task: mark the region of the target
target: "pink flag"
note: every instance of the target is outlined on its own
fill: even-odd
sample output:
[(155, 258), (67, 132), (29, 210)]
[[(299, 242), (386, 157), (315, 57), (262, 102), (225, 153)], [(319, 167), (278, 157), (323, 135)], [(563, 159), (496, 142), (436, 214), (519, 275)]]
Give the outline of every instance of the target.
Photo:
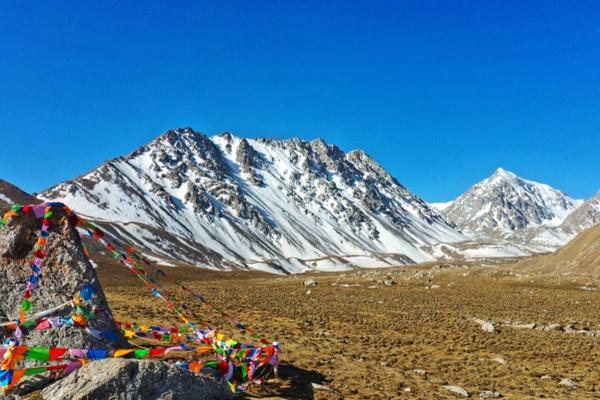
[(42, 218), (45, 214), (45, 208), (47, 207), (47, 203), (43, 203), (33, 207), (33, 209), (34, 213), (37, 219)]

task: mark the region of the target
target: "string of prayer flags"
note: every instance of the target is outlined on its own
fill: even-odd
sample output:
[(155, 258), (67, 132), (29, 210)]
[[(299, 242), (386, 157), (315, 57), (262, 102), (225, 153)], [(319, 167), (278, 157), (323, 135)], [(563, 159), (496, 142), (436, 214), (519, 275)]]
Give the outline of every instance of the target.
[[(195, 373), (211, 373), (225, 381), (233, 392), (243, 391), (252, 382), (261, 383), (270, 365), (275, 373), (279, 364), (280, 347), (277, 343), (270, 344), (250, 326), (235, 319), (201, 295), (195, 292), (158, 267), (157, 273), (188, 293), (196, 300), (219, 313), (221, 318), (229, 322), (240, 331), (249, 333), (261, 343), (258, 347), (238, 342), (213, 328), (191, 307), (181, 302), (146, 271), (143, 265), (152, 265), (150, 261), (139, 253), (135, 248), (120, 241), (93, 224), (83, 219), (62, 203), (50, 202), (37, 205), (14, 205), (0, 220), (0, 226), (6, 225), (10, 220), (22, 214), (33, 213), (37, 219), (42, 219), (41, 227), (32, 252), (31, 274), (28, 278), (17, 321), (7, 326), (14, 333), (6, 345), (0, 347), (1, 366), (0, 371), (0, 387), (11, 388), (23, 377), (53, 371), (63, 371), (66, 375), (86, 362), (109, 358), (132, 357), (136, 359), (158, 358), (182, 352), (191, 356), (211, 353), (217, 358), (213, 360), (196, 360), (176, 363), (181, 367)], [(177, 328), (167, 328), (159, 326), (148, 326), (125, 322), (117, 322), (126, 338), (140, 337), (175, 344), (170, 347), (157, 346), (146, 348), (137, 348), (110, 350), (104, 349), (71, 349), (20, 345), (23, 329), (40, 330), (58, 328), (66, 325), (85, 329), (97, 339), (118, 340), (113, 331), (101, 332), (89, 327), (88, 322), (104, 312), (111, 318), (110, 312), (92, 306), (96, 294), (93, 282), (89, 282), (76, 293), (72, 301), (72, 315), (65, 317), (43, 317), (36, 320), (27, 317), (34, 307), (33, 293), (39, 284), (43, 265), (47, 255), (45, 249), (47, 240), (50, 235), (51, 221), (57, 209), (63, 210), (71, 224), (82, 230), (102, 245), (149, 288), (152, 296), (161, 299), (172, 312), (182, 320), (185, 326)], [(23, 360), (44, 363), (70, 361), (66, 364), (53, 364), (27, 369), (16, 368), (18, 362)], [(234, 383), (234, 376), (242, 376), (242, 384)], [(84, 253), (89, 257), (89, 250), (82, 244)], [(192, 315), (199, 323), (193, 322), (188, 315)], [(185, 339), (194, 345), (189, 347)]]

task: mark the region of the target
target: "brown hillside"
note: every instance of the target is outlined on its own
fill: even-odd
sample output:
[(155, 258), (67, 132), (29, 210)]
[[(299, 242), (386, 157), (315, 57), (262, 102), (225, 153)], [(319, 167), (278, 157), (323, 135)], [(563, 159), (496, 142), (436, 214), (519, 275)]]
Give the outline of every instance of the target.
[(22, 190), (16, 186), (4, 180), (0, 179), (0, 199), (0, 211), (4, 210), (10, 207), (12, 204), (7, 203), (3, 198), (8, 198), (12, 203), (27, 204), (36, 204), (41, 202), (40, 200), (30, 195)]
[(525, 260), (517, 264), (517, 267), (522, 267), (530, 270), (536, 272), (560, 274), (570, 273), (580, 275), (600, 275), (600, 225), (597, 225), (581, 233), (560, 249), (553, 253)]

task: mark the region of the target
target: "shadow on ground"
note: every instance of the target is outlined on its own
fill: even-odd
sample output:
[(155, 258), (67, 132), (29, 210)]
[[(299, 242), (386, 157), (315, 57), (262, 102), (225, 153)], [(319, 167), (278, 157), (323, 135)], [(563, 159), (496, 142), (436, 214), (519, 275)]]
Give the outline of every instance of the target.
[(324, 375), (318, 372), (302, 369), (292, 365), (284, 363), (280, 365), (279, 374), (279, 378), (270, 380), (263, 388), (264, 390), (259, 393), (251, 394), (246, 394), (240, 397), (242, 399), (267, 398), (296, 399), (314, 399), (314, 389), (311, 383), (324, 384)]

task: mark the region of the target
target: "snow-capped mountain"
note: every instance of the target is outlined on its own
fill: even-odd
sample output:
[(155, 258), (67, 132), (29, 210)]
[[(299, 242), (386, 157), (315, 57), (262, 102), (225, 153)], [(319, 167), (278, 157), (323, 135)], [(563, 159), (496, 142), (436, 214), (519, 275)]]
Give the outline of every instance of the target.
[(571, 236), (563, 232), (559, 227), (568, 215), (580, 206), (584, 201), (573, 199), (564, 193), (548, 185), (524, 179), (499, 167), (492, 176), (474, 185), (450, 204), (444, 207), (442, 213), (453, 222), (469, 237), (488, 240), (492, 239), (507, 240), (517, 243), (522, 243), (546, 250), (553, 249), (565, 243)]
[(586, 201), (569, 215), (565, 219), (561, 227), (566, 232), (572, 234), (577, 234), (595, 225), (600, 224), (600, 191), (594, 196)]
[(4, 210), (12, 205), (17, 203), (22, 204), (28, 204), (39, 203), (39, 200), (25, 192), (16, 186), (4, 180), (0, 179), (0, 211)]
[(447, 201), (449, 202), (445, 202), (429, 203), (429, 204), (431, 207), (441, 212), (442, 212), (451, 205), (452, 205), (453, 202), (451, 201)]
[(309, 141), (298, 140), (244, 139), (226, 133), (210, 137), (186, 128), (169, 131), (130, 154), (104, 163), (96, 169), (74, 180), (62, 183), (43, 192), (41, 198), (64, 202), (80, 213), (97, 221), (110, 222), (109, 229), (161, 257), (176, 257), (187, 262), (215, 268), (236, 267), (297, 272), (313, 268), (325, 270), (351, 266), (381, 266), (430, 260), (433, 256), (425, 249), (440, 242), (458, 242), (466, 239), (443, 216), (405, 188), (364, 152), (358, 150), (346, 153), (320, 139)]

